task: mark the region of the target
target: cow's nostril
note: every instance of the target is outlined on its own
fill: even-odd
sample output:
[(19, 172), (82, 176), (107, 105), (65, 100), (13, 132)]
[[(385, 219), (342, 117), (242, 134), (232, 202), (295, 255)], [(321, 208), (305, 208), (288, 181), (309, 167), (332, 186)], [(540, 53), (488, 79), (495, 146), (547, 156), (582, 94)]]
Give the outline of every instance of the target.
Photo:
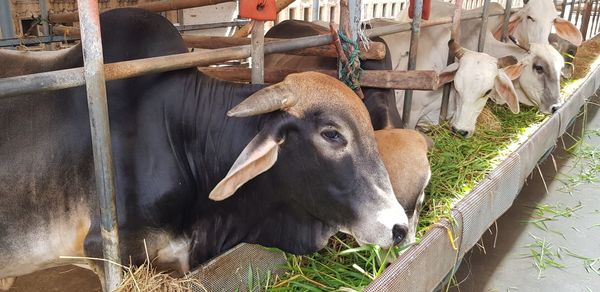
[(561, 107), (557, 105), (555, 105), (551, 107), (551, 112), (554, 113)]
[(461, 130), (457, 129), (453, 126), (451, 127), (451, 131), (463, 137), (467, 137), (468, 136), (469, 132), (465, 130)]
[(406, 237), (408, 230), (407, 226), (396, 224), (393, 227), (392, 232), (394, 245), (397, 245), (403, 242)]

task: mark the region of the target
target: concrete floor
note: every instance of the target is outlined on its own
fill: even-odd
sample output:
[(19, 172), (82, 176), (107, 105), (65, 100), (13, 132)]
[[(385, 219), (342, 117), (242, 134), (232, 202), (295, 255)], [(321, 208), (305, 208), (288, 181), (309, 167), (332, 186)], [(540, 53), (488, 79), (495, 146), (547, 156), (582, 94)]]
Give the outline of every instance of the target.
[[(600, 291), (600, 183), (584, 183), (570, 194), (564, 191), (564, 182), (571, 178), (582, 178), (580, 164), (576, 164), (577, 158), (564, 150), (563, 144), (560, 139), (551, 157), (539, 165), (544, 178), (535, 170), (510, 209), (497, 222), (497, 228), (494, 224), (480, 242), (481, 246), (477, 246), (466, 254), (455, 277), (458, 286), (451, 287), (453, 291)], [(589, 104), (586, 125), (589, 134), (583, 136), (583, 141), (592, 148), (596, 148), (597, 170), (590, 178), (600, 182), (600, 117), (597, 106)], [(554, 261), (565, 267), (559, 268), (549, 265), (540, 272), (534, 265), (534, 260), (530, 255), (532, 250), (540, 252), (542, 248), (529, 246), (546, 242), (548, 249), (543, 257), (548, 259), (548, 251), (554, 252)], [(528, 221), (534, 218), (550, 217), (554, 214), (547, 212), (540, 216), (533, 207), (545, 205), (564, 211), (567, 206), (576, 210), (546, 222), (547, 232)], [(572, 136), (580, 137), (583, 118), (576, 120)], [(586, 261), (576, 256), (582, 256), (599, 260), (591, 267), (585, 268)], [(567, 147), (573, 144), (574, 139), (564, 134), (563, 139)], [(568, 255), (567, 249), (576, 255)], [(600, 99), (594, 98), (596, 103)], [(546, 193), (545, 182), (548, 189)]]

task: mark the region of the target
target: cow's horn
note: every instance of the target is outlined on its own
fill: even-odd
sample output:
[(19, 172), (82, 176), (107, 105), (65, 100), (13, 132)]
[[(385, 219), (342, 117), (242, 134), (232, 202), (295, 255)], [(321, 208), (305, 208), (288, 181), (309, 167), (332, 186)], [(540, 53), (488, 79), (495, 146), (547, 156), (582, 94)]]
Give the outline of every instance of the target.
[(530, 51), (530, 46), (528, 43), (526, 46), (519, 44), (515, 38), (511, 35), (508, 36), (508, 37), (515, 45), (529, 53)]
[(247, 117), (272, 112), (278, 110), (285, 110), (295, 105), (298, 101), (298, 97), (290, 91), (285, 81), (280, 83), (267, 87), (256, 92), (247, 98), (235, 107), (228, 111), (227, 115), (231, 117)]
[(457, 59), (461, 59), (464, 54), (466, 50), (457, 43), (453, 40), (455, 39), (451, 39), (448, 44), (450, 50)]

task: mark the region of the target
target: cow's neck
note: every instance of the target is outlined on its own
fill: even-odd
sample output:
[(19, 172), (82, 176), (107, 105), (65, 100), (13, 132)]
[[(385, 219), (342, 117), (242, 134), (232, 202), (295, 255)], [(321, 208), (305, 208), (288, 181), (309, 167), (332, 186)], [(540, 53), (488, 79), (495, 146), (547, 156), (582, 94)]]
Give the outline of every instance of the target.
[(289, 200), (281, 199), (277, 191), (264, 188), (269, 185), (259, 181), (255, 183), (261, 186), (261, 191), (254, 191), (252, 186), (242, 188), (231, 197), (218, 203), (212, 202), (208, 203), (212, 210), (206, 210), (208, 216), (198, 215), (189, 231), (191, 235), (190, 256), (190, 266), (194, 268), (206, 261), (226, 251), (240, 243), (251, 243), (269, 247), (276, 247), (295, 254), (305, 254), (314, 252), (324, 247), (328, 239), (337, 229), (318, 220), (307, 213), (294, 208), (289, 205)]
[(169, 102), (172, 110), (170, 116), (165, 120), (173, 144), (183, 146), (175, 148), (180, 152), (175, 154), (180, 160), (180, 164), (188, 168), (187, 175), (193, 180), (195, 192), (207, 196), (214, 186), (225, 176), (237, 157), (254, 136), (259, 132), (263, 124), (269, 119), (270, 115), (242, 118), (231, 118), (227, 116), (227, 111), (256, 91), (264, 87), (263, 85), (247, 85), (221, 81), (204, 76), (202, 73), (196, 72), (186, 81), (183, 97), (177, 102)]

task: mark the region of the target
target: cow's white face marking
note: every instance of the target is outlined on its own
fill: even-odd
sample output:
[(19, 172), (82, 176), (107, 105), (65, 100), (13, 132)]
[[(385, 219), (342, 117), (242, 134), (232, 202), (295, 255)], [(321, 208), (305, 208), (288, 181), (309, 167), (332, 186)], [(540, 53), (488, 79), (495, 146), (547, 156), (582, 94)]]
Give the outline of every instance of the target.
[(457, 93), (455, 101), (456, 107), (450, 123), (455, 129), (469, 132), (466, 137), (470, 137), (474, 132), (477, 118), (485, 105), (487, 100), (486, 94), (493, 88), (495, 79), (498, 74), (497, 59), (483, 53), (471, 52), (466, 52), (459, 61), (460, 65), (454, 77), (454, 87)]
[(340, 228), (340, 231), (352, 235), (357, 241), (361, 245), (368, 243), (375, 244), (385, 248), (390, 247), (394, 245), (393, 232), (394, 226), (399, 225), (407, 230), (409, 222), (404, 210), (394, 196), (392, 191), (386, 192), (380, 189), (377, 194), (372, 195), (380, 198), (376, 201), (385, 202), (379, 206), (365, 206), (364, 210), (379, 210), (374, 214), (359, 214), (360, 219), (357, 225)]
[[(521, 61), (525, 66), (519, 80), (519, 85), (524, 96), (519, 96), (519, 100), (523, 103), (530, 105), (539, 107), (542, 112), (547, 113), (551, 113), (551, 106), (559, 106), (564, 102), (560, 96), (560, 73), (564, 65), (564, 59), (556, 49), (548, 44), (538, 44), (532, 43), (530, 46), (530, 54)], [(549, 94), (553, 96), (543, 96)]]

